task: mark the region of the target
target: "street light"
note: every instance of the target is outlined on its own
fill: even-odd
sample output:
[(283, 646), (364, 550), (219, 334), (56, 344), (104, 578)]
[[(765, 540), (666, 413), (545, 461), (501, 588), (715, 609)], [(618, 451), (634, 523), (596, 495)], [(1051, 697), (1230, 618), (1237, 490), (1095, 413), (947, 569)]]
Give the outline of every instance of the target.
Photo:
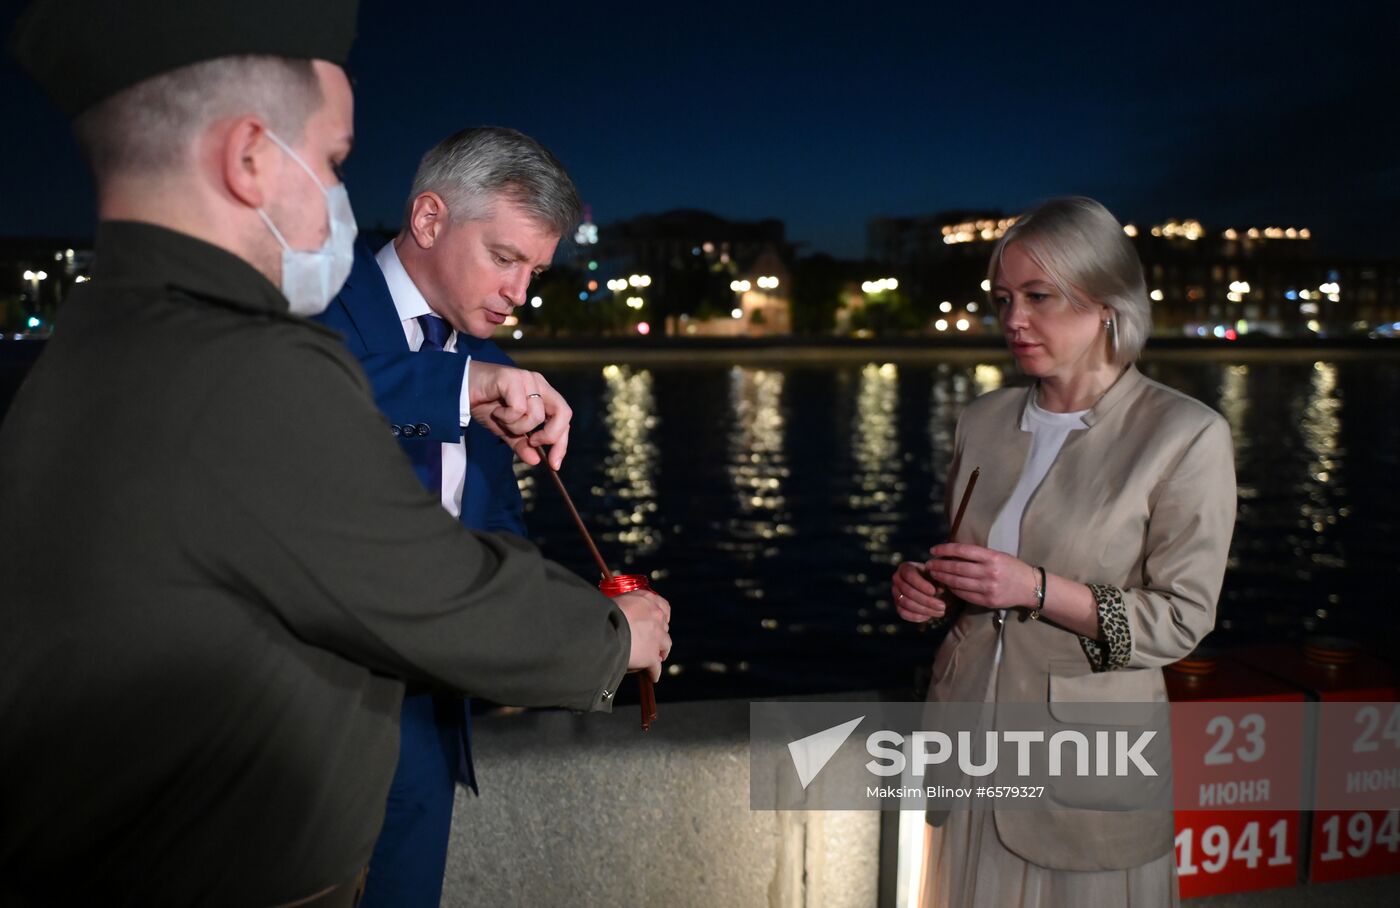
[(40, 283), (48, 278), (47, 272), (41, 270), (37, 271), (27, 270), (23, 274), (23, 278), (31, 284), (32, 301), (36, 306), (39, 304), (40, 288)]

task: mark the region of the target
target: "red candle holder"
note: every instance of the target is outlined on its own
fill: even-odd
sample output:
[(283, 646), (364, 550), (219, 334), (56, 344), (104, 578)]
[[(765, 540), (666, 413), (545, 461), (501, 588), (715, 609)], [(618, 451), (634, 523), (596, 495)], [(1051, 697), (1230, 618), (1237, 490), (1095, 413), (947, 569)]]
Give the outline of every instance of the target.
[[(618, 574), (603, 578), (599, 584), (600, 591), (610, 598), (615, 598), (623, 594), (639, 590), (650, 590), (648, 576), (640, 574)], [(652, 722), (657, 718), (657, 713), (653, 681), (648, 671), (640, 670), (638, 674), (641, 714), (641, 726), (643, 731), (648, 731)]]

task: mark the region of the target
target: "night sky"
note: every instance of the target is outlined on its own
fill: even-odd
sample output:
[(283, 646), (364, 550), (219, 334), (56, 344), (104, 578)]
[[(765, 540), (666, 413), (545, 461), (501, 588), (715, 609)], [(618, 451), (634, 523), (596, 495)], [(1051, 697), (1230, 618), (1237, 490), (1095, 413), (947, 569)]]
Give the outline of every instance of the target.
[[(716, 3), (566, 4), (393, 3), (364, 0), (355, 54), (357, 148), (346, 173), (360, 225), (395, 224), (418, 157), (436, 140), (465, 125), (494, 124), (518, 127), (549, 146), (569, 168), (598, 223), (673, 208), (703, 208), (734, 219), (780, 218), (803, 249), (860, 257), (868, 218), (966, 208), (1018, 210), (1048, 196), (1073, 193), (1096, 196), (1127, 222), (1196, 216), (1207, 228), (1309, 226), (1323, 249), (1346, 256), (1400, 255), (1400, 151), (1394, 138), (1400, 91), (1381, 64), (1393, 55), (1400, 17), (1389, 4), (1126, 4), (948, 5)], [(0, 235), (87, 235), (93, 214), (90, 185), (61, 117), (7, 61), (0, 71), (0, 120), (7, 126), (0, 165)], [(6, 2), (0, 25), (7, 36), (17, 4)]]

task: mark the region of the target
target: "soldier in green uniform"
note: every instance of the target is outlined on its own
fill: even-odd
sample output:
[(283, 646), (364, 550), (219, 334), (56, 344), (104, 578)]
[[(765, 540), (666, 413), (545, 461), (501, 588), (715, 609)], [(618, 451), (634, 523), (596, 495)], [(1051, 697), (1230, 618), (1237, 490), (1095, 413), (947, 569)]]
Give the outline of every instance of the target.
[[(347, 273), (354, 222), (337, 171), (352, 143), (352, 91), (342, 67), (354, 33), (354, 3), (327, 0), (39, 1), (19, 20), (12, 48), (21, 63), (67, 111), (96, 178), (99, 215), (93, 280), (71, 293), (49, 343), (0, 430), (0, 904), (349, 904), (379, 827), (396, 756), (398, 711), (406, 684), (516, 703), (604, 711), (629, 667), (657, 673), (670, 646), (667, 602), (646, 592), (610, 601), (515, 537), (464, 531), (418, 483), (373, 405), (367, 380), (336, 335), (302, 317), (323, 309)], [(563, 457), (570, 410), (535, 373), (476, 363), (470, 368), (472, 411), (534, 464), (541, 444)]]

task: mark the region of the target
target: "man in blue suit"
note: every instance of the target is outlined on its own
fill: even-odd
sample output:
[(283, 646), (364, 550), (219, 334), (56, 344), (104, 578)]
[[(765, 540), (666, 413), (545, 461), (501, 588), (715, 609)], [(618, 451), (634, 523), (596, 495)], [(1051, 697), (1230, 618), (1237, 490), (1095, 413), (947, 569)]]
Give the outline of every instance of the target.
[[(426, 154), (416, 173), (400, 234), (375, 254), (361, 246), (345, 287), (319, 320), (342, 333), (371, 380), (377, 404), (427, 489), (440, 493), (442, 506), (471, 529), (525, 534), (522, 500), (514, 473), (512, 449), (470, 416), (463, 380), (468, 358), (512, 364), (490, 336), (525, 299), (531, 279), (550, 266), (559, 238), (576, 224), (581, 209), (576, 189), (560, 163), (535, 141), (513, 130), (477, 127), (449, 136)], [(477, 790), (470, 757), (467, 702), (459, 699), (410, 692), (403, 704), (400, 754), (382, 829), (371, 860), (363, 906), (373, 908), (437, 906), (440, 901), (456, 782)]]

